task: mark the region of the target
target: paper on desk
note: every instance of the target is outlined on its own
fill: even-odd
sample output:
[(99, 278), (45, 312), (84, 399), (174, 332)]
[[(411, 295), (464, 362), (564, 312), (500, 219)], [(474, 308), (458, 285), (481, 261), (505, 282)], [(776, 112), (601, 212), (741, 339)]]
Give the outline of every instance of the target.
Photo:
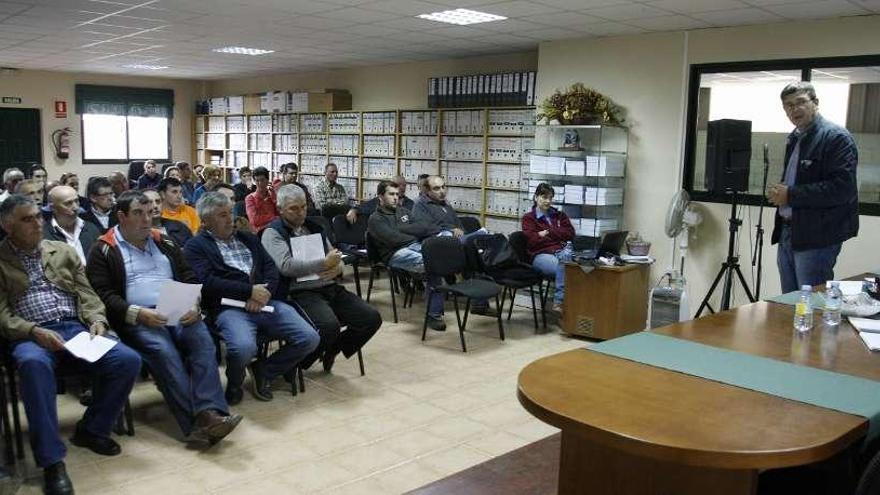
[[(324, 259), (325, 257), (323, 240), (321, 234), (312, 234), (308, 235), (291, 237), (290, 241), (291, 247), (291, 256), (302, 261), (304, 264), (314, 264)], [(297, 282), (316, 280), (320, 279), (319, 274), (315, 273), (295, 278)]]
[[(845, 296), (857, 295), (862, 292), (863, 285), (863, 281), (834, 281), (839, 283), (839, 286), (842, 293)], [(831, 281), (826, 282), (826, 289), (830, 289), (832, 280)]]
[[(243, 309), (246, 307), (246, 303), (242, 301), (228, 298), (221, 298), (221, 305), (229, 306)], [(274, 313), (274, 306), (262, 306), (261, 311), (263, 312), (270, 313)]]
[(93, 363), (100, 359), (107, 352), (116, 345), (117, 341), (98, 335), (91, 337), (90, 333), (84, 331), (79, 333), (71, 339), (65, 342), (64, 346), (70, 353), (76, 357), (87, 361)]
[(870, 351), (875, 351), (880, 350), (880, 334), (875, 333), (863, 332), (858, 332), (859, 336)]
[(167, 318), (166, 325), (171, 326), (177, 325), (181, 317), (195, 307), (199, 299), (202, 286), (201, 284), (188, 284), (170, 280), (162, 285), (159, 296), (156, 311)]
[(855, 328), (860, 332), (871, 333), (880, 333), (880, 320), (876, 320), (872, 319), (857, 317), (850, 316), (848, 319), (851, 325)]

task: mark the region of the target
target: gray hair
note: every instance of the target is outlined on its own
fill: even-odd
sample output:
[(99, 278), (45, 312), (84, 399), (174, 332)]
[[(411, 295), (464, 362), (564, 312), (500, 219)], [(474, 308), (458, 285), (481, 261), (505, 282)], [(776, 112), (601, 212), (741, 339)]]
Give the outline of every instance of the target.
[(203, 222), (209, 216), (213, 215), (215, 209), (219, 207), (225, 207), (232, 206), (232, 201), (225, 195), (217, 191), (213, 191), (203, 195), (196, 203), (196, 210), (199, 217)]
[(6, 170), (3, 175), (3, 182), (5, 183), (11, 180), (13, 175), (18, 174), (24, 178), (24, 174), (19, 168), (11, 167)]
[(780, 95), (780, 99), (784, 100), (788, 96), (794, 94), (805, 93), (811, 101), (818, 103), (818, 99), (814, 87), (811, 82), (805, 81), (799, 81), (797, 82), (791, 83), (785, 86)]
[(5, 222), (19, 206), (28, 206), (35, 207), (36, 203), (28, 196), (20, 194), (10, 194), (0, 205), (0, 221)]
[(302, 188), (294, 184), (283, 185), (278, 191), (276, 198), (276, 205), (280, 210), (288, 201), (297, 200), (301, 200), (306, 203), (306, 198), (305, 193)]

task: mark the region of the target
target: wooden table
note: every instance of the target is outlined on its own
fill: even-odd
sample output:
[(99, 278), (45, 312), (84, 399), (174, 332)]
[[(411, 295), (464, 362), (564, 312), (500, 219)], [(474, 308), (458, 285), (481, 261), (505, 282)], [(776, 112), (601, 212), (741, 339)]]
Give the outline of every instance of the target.
[[(574, 350), (539, 359), (521, 370), (517, 397), (525, 408), (540, 419), (562, 430), (559, 490), (560, 494), (755, 494), (759, 470), (810, 464), (836, 455), (867, 433), (867, 419), (585, 350)], [(814, 329), (802, 338), (792, 331), (792, 306), (760, 302), (706, 317), (652, 330), (658, 333), (742, 352), (880, 381), (880, 355), (870, 353), (847, 322), (841, 323), (836, 332), (824, 330), (818, 312)]]
[(587, 273), (578, 263), (566, 263), (565, 272), (565, 294), (561, 327), (566, 333), (599, 339), (609, 339), (644, 330), (647, 324), (648, 286), (651, 265), (641, 264), (631, 264), (620, 266), (599, 266)]

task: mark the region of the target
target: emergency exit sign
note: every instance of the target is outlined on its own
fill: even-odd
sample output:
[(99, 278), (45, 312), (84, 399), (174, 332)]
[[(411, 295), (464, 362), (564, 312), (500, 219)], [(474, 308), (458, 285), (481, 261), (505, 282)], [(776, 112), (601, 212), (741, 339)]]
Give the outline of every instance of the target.
[(15, 97), (5, 96), (3, 97), (2, 98), (2, 103), (7, 104), (21, 104), (22, 102), (22, 98), (20, 97)]

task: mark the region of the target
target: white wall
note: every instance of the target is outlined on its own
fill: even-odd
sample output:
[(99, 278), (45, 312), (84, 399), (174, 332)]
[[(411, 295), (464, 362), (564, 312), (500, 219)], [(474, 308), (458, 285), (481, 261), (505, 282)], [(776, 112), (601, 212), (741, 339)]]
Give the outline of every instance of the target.
[[(558, 88), (579, 80), (601, 91), (629, 110), (630, 138), (625, 217), (626, 227), (637, 230), (653, 242), (652, 253), (659, 259), (653, 268), (653, 280), (657, 280), (672, 260), (670, 244), (663, 232), (665, 211), (669, 200), (680, 186), (680, 171), (683, 160), (682, 143), (688, 64), (745, 60), (842, 56), (880, 53), (880, 15), (820, 21), (631, 36), (593, 40), (571, 40), (542, 43), (539, 50), (539, 95), (543, 98)], [(690, 257), (685, 268), (691, 291), (691, 302), (694, 311), (726, 255), (729, 205), (703, 204), (704, 221), (692, 240)], [(837, 265), (837, 275), (847, 276), (880, 267), (880, 256), (874, 248), (880, 240), (880, 218), (861, 216), (860, 236), (846, 243)], [(762, 295), (779, 294), (780, 288), (775, 262), (776, 250), (768, 244), (774, 212), (768, 209), (764, 215), (766, 234)], [(756, 208), (747, 208), (739, 248), (744, 271), (752, 287), (749, 252), (757, 220)], [(745, 296), (737, 294), (736, 303), (745, 303)], [(718, 290), (713, 302), (721, 295)]]
[[(81, 119), (75, 112), (75, 84), (93, 84), (174, 89), (175, 95), (174, 117), (172, 121), (172, 159), (188, 160), (192, 155), (192, 126), (194, 102), (201, 94), (202, 83), (194, 81), (141, 77), (130, 77), (93, 74), (21, 70), (11, 75), (0, 75), (0, 95), (22, 97), (22, 103), (1, 105), (6, 107), (39, 109), (41, 114), (43, 162), (48, 171), (50, 179), (57, 179), (62, 173), (75, 172), (81, 177), (81, 189), (85, 189), (85, 178), (95, 175), (107, 175), (118, 168), (127, 172), (127, 163), (100, 165), (82, 165), (81, 133)], [(56, 157), (51, 138), (52, 131), (69, 126), (73, 133), (70, 140), (71, 152), (68, 159), (60, 159)], [(54, 104), (56, 100), (66, 101), (68, 108), (67, 118), (55, 119)]]

